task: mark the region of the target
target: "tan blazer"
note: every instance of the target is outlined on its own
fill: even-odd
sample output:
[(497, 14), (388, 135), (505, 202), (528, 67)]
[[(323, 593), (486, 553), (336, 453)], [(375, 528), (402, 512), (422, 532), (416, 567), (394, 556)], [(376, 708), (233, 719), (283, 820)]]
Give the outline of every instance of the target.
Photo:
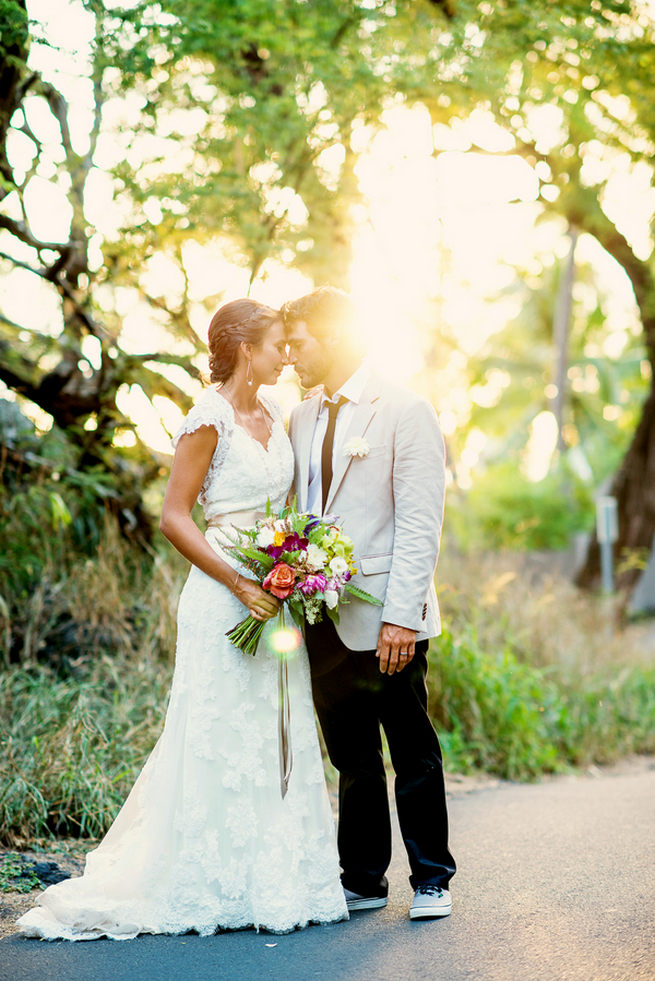
[[(336, 514), (345, 531), (354, 541), (358, 573), (354, 582), (383, 601), (382, 608), (351, 598), (349, 604), (341, 606), (338, 633), (345, 645), (352, 650), (374, 650), (382, 621), (417, 630), (417, 640), (439, 635), (441, 627), (438, 605), (433, 581), (439, 550), (445, 490), (445, 454), (443, 440), (433, 406), (415, 393), (390, 385), (373, 375), (354, 411), (340, 446), (335, 447), (333, 478), (326, 504), (326, 513)], [(306, 510), (310, 449), (321, 398), (319, 393), (297, 406), (291, 414), (289, 433), (295, 454), (295, 491), (299, 510)], [(364, 457), (349, 456), (342, 447), (353, 437), (365, 438), (369, 450)]]

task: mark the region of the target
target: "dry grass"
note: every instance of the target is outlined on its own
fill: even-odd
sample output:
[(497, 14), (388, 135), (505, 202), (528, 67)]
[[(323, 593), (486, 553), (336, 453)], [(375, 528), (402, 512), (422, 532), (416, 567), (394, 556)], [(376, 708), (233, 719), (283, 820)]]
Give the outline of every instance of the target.
[(446, 546), (440, 559), (438, 581), (439, 599), (445, 621), (453, 635), (473, 629), (481, 648), (490, 651), (500, 651), (510, 642), (515, 653), (531, 665), (544, 668), (555, 667), (583, 678), (623, 667), (647, 667), (655, 665), (655, 624), (653, 620), (630, 623), (623, 616), (624, 599), (620, 596), (606, 597), (579, 590), (571, 580), (572, 571), (558, 553), (527, 554), (515, 552), (464, 554)]

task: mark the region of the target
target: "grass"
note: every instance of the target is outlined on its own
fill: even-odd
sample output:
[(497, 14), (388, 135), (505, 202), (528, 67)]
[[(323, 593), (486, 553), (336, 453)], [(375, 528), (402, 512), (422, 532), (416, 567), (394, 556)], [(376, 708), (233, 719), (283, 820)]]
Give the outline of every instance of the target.
[[(175, 609), (187, 566), (170, 550), (143, 559), (108, 523), (95, 558), (67, 555), (67, 561), (45, 562), (39, 581), (23, 604), (5, 602), (2, 628), (4, 667), (0, 672), (0, 730), (3, 734), (0, 761), (0, 841), (15, 848), (49, 836), (98, 837), (109, 826), (161, 731), (172, 673), (176, 638)], [(20, 660), (15, 664), (16, 638), (21, 639)], [(14, 607), (21, 612), (12, 619), (6, 612)]]
[(655, 664), (655, 622), (626, 623), (623, 613), (624, 600), (621, 596), (605, 597), (579, 590), (572, 583), (573, 570), (566, 553), (521, 553), (506, 551), (464, 553), (446, 541), (439, 564), (437, 586), (445, 623), (456, 637), (471, 631), (483, 649), (500, 652), (509, 642), (519, 659), (540, 668), (553, 668), (583, 680), (604, 672), (615, 672), (626, 666), (649, 667)]
[(447, 766), (456, 770), (482, 769), (509, 779), (532, 779), (543, 773), (560, 771), (568, 767), (611, 762), (626, 754), (655, 752), (655, 668), (625, 667), (617, 674), (601, 672), (595, 678), (582, 680), (577, 674), (533, 667), (519, 660), (509, 643), (500, 653), (486, 652), (471, 632), (456, 639), (447, 631), (431, 648), (430, 688), (432, 711), (443, 742)]
[(166, 707), (170, 673), (154, 661), (133, 665), (102, 655), (86, 679), (61, 679), (46, 669), (6, 671), (0, 679), (1, 722), (7, 743), (0, 767), (0, 839), (14, 847), (47, 835), (99, 836), (107, 829), (155, 742), (162, 725)]
[(655, 753), (655, 658), (653, 654), (654, 623), (622, 623), (620, 599), (599, 597), (578, 591), (551, 556), (523, 556), (517, 553), (468, 555), (446, 549), (440, 564), (440, 597), (446, 630), (432, 645), (429, 682), (432, 712), (442, 737), (448, 766), (463, 770), (479, 768), (510, 779), (531, 779), (542, 773), (594, 763), (609, 763), (628, 753)]
[(16, 853), (9, 852), (0, 857), (0, 892), (12, 892), (27, 893), (40, 887), (41, 883), (33, 869), (25, 863), (21, 855)]
[[(511, 779), (531, 779), (572, 766), (610, 762), (626, 754), (655, 752), (655, 662), (652, 654), (654, 623), (623, 624), (618, 602), (578, 593), (560, 569), (551, 569), (545, 559), (514, 554), (460, 554), (446, 542), (439, 568), (440, 599), (446, 630), (431, 646), (430, 705), (443, 743), (447, 769), (464, 772), (480, 769)], [(45, 567), (38, 592), (22, 612), (21, 626), (29, 640), (20, 663), (7, 662), (0, 674), (0, 724), (4, 749), (0, 757), (0, 841), (15, 849), (55, 836), (98, 837), (108, 828), (162, 729), (175, 647), (175, 607), (187, 567), (167, 549), (135, 565), (129, 547), (108, 528), (95, 558)], [(71, 636), (67, 658), (56, 657), (57, 623), (64, 622)], [(4, 617), (4, 637), (16, 636), (16, 625)], [(16, 647), (7, 641), (5, 655)]]

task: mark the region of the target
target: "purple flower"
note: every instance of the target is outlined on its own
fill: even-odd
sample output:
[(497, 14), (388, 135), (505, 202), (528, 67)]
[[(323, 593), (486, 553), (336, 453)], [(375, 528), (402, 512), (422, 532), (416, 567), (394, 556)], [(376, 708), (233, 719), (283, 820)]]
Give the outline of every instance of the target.
[(322, 574), (312, 574), (307, 576), (305, 580), (297, 586), (304, 596), (312, 596), (318, 592), (322, 592), (325, 590), (327, 583), (327, 578)]
[(291, 535), (287, 536), (282, 546), (283, 550), (289, 552), (289, 551), (304, 550), (306, 549), (309, 543), (308, 538), (301, 537), (295, 532)]
[(285, 553), (306, 550), (309, 543), (308, 539), (299, 536), (295, 531), (292, 535), (288, 535), (280, 546), (270, 546), (266, 549), (267, 553), (277, 561)]

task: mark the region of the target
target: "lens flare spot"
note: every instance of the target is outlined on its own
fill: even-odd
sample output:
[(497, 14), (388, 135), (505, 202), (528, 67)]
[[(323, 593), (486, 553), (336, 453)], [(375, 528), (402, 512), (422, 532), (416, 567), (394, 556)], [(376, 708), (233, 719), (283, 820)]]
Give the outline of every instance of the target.
[(301, 639), (300, 631), (296, 628), (284, 627), (276, 630), (271, 636), (270, 641), (273, 648), (277, 653), (284, 654), (288, 654), (297, 650), (300, 645)]

